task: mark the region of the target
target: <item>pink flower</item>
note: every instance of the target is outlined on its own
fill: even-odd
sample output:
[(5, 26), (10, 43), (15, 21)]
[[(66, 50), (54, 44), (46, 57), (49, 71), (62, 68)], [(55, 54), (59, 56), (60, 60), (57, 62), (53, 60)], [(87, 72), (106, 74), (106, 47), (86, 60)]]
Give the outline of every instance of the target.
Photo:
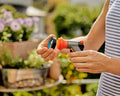
[(29, 17), (27, 18), (25, 18), (24, 21), (24, 25), (27, 26), (32, 27), (33, 23), (32, 19)]
[(13, 20), (14, 19), (10, 18), (8, 19), (3, 23), (6, 25), (10, 25), (10, 24)]
[(3, 23), (0, 22), (0, 32), (3, 32), (4, 28), (5, 27)]
[(4, 18), (12, 18), (12, 12), (8, 11), (5, 11), (3, 15)]
[(32, 17), (32, 19), (34, 23), (39, 22), (40, 19), (37, 17)]
[(0, 19), (0, 23), (4, 23), (3, 24), (6, 22), (2, 19)]
[(14, 31), (19, 31), (21, 28), (20, 24), (15, 21), (14, 21), (10, 24), (10, 28)]
[(24, 24), (24, 23), (23, 19), (19, 18), (15, 20), (16, 22), (22, 25)]
[(0, 11), (5, 12), (6, 12), (6, 9), (3, 9)]

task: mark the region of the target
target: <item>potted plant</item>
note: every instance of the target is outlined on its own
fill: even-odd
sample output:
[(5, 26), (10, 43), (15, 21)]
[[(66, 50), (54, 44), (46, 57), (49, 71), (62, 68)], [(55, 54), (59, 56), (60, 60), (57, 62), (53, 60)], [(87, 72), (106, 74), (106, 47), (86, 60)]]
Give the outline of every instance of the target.
[(45, 84), (45, 80), (47, 75), (48, 68), (50, 67), (50, 64), (44, 61), (44, 59), (39, 55), (37, 55), (36, 50), (34, 50), (29, 54), (28, 59), (24, 59), (19, 57), (20, 58), (14, 58), (11, 54), (9, 49), (3, 44), (0, 50), (1, 50), (0, 59), (0, 64), (1, 64), (3, 68), (2, 69), (2, 75), (4, 86), (8, 88), (15, 88), (32, 87), (39, 86)]
[(79, 78), (79, 80), (83, 79), (87, 77), (87, 73), (80, 72), (76, 71), (76, 70), (69, 58), (66, 54), (58, 54), (60, 55), (56, 58), (60, 59), (61, 67), (61, 73), (63, 76), (65, 80), (67, 80), (68, 83), (70, 83), (74, 80), (78, 80)]
[(36, 25), (39, 20), (39, 18), (35, 17), (29, 17), (24, 14), (17, 12), (14, 7), (13, 7), (9, 5), (4, 5), (0, 7), (0, 41), (5, 42), (6, 42), (6, 45), (10, 48), (11, 52), (14, 57), (20, 57), (18, 56), (22, 57), (27, 58), (28, 54), (26, 53), (34, 48), (36, 48), (39, 42), (37, 41), (39, 40), (29, 40), (32, 33), (33, 32)]

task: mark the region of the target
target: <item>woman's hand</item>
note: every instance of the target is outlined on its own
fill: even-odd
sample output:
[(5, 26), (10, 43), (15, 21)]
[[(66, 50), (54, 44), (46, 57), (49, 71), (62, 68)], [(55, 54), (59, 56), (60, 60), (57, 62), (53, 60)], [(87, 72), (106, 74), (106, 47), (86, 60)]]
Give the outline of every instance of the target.
[(57, 48), (53, 49), (52, 48), (48, 49), (48, 44), (51, 37), (55, 37), (55, 35), (49, 35), (47, 38), (40, 43), (37, 49), (37, 53), (42, 56), (43, 59), (44, 57), (45, 61), (53, 60), (59, 53), (59, 50)]
[(102, 53), (96, 52), (98, 51), (88, 50), (84, 50), (86, 51), (82, 51), (76, 52), (68, 53), (68, 57), (69, 55), (71, 62), (72, 60), (73, 65), (75, 66), (77, 71), (83, 72), (96, 73), (107, 72), (108, 68), (107, 70), (107, 64), (109, 63), (110, 59), (110, 57), (108, 57)]

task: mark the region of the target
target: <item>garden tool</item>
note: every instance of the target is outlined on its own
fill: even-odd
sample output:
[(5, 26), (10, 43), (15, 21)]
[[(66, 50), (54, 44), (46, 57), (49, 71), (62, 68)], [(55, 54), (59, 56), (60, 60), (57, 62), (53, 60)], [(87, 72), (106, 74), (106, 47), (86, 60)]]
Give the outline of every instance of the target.
[(70, 52), (81, 51), (83, 51), (84, 47), (84, 44), (83, 43), (85, 42), (81, 41), (79, 43), (79, 41), (65, 40), (63, 38), (59, 38), (56, 40), (57, 39), (53, 37), (49, 40), (48, 47), (49, 48), (53, 48), (53, 50), (56, 46), (57, 44), (57, 48), (60, 50), (61, 50), (65, 48), (69, 48), (70, 50)]

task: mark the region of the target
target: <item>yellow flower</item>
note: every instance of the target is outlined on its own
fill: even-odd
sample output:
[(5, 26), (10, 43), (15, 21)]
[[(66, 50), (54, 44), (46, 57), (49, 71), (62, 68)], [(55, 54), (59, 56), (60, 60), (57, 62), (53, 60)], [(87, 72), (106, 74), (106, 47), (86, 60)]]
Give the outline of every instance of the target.
[(78, 79), (78, 76), (74, 76), (74, 79)]
[(87, 73), (83, 73), (83, 78), (85, 78), (89, 75)]
[(72, 71), (68, 71), (68, 74), (71, 75), (72, 75)]
[(70, 69), (74, 69), (74, 68), (73, 64), (71, 64), (69, 65)]
[(77, 90), (75, 91), (80, 92), (81, 90), (81, 88), (79, 87), (75, 89)]
[(87, 77), (89, 75), (86, 73), (81, 73), (80, 75), (79, 73), (79, 78), (82, 79)]

